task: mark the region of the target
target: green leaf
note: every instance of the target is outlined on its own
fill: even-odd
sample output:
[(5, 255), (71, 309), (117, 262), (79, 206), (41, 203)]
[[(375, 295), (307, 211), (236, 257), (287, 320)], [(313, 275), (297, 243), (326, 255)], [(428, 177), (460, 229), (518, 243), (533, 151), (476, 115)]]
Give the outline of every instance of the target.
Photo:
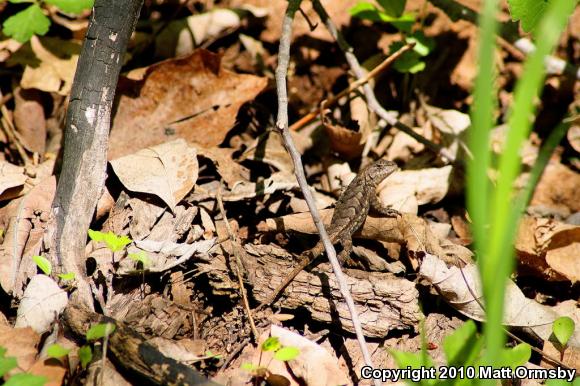
[(75, 14), (80, 14), (83, 10), (89, 9), (93, 6), (94, 0), (44, 0), (49, 4), (55, 5), (57, 7), (62, 11), (66, 13)]
[(33, 3), (36, 1), (34, 0), (9, 0), (10, 3)]
[(502, 365), (514, 369), (519, 366), (521, 366), (528, 362), (531, 356), (531, 346), (525, 343), (522, 343), (510, 349), (504, 349), (502, 352)]
[(296, 347), (290, 346), (284, 346), (274, 353), (274, 358), (281, 361), (288, 361), (294, 359), (300, 354), (300, 350)]
[(3, 32), (4, 34), (13, 38), (19, 42), (24, 43), (30, 40), (33, 35), (44, 35), (48, 32), (51, 22), (49, 18), (43, 14), (42, 10), (38, 4), (33, 4), (20, 12), (6, 19), (3, 24)]
[(105, 233), (98, 231), (94, 231), (96, 230), (89, 229), (88, 232), (88, 234), (92, 241), (99, 242), (104, 241), (104, 239)]
[(63, 347), (58, 344), (54, 344), (47, 348), (47, 356), (51, 358), (61, 358), (67, 356), (71, 350)]
[[(422, 71), (425, 67), (425, 62), (421, 61), (421, 56), (413, 50), (404, 52), (393, 64), (393, 68), (402, 73), (416, 73)], [(389, 48), (391, 54), (395, 52), (403, 46), (403, 42), (398, 41), (391, 44)]]
[(86, 345), (80, 348), (78, 353), (82, 368), (86, 368), (89, 363), (91, 362), (92, 358), (92, 351), (90, 346)]
[(563, 316), (554, 321), (552, 328), (553, 328), (553, 332), (555, 336), (562, 345), (562, 346), (566, 346), (570, 338), (573, 334), (575, 329), (575, 324), (573, 320), (567, 316)]
[(86, 335), (86, 339), (90, 341), (91, 340), (97, 340), (109, 335), (115, 330), (116, 326), (111, 323), (100, 323), (93, 326), (87, 331)]
[(50, 275), (52, 271), (52, 267), (50, 261), (44, 257), (36, 255), (32, 257), (32, 258), (36, 265), (42, 270), (44, 274), (49, 275)]
[(349, 10), (350, 15), (361, 19), (370, 20), (374, 22), (378, 22), (382, 21), (379, 10), (372, 4), (367, 2), (359, 2)]
[(435, 47), (435, 43), (434, 38), (426, 37), (422, 31), (417, 31), (410, 36), (406, 38), (406, 42), (409, 43), (415, 42), (415, 45), (413, 49), (418, 55), (423, 56), (427, 56), (432, 52)]
[(444, 338), (443, 343), (443, 347), (447, 360), (447, 364), (450, 366), (466, 366), (473, 364), (473, 363), (481, 351), (483, 341), (478, 337), (475, 323), (470, 319), (459, 328), (449, 335)]
[(4, 357), (4, 353), (0, 359), (0, 377), (4, 376), (7, 373), (18, 366), (16, 357)]
[(389, 350), (389, 352), (394, 358), (396, 363), (399, 368), (403, 369), (409, 366), (412, 368), (419, 368), (423, 366), (429, 368), (434, 366), (432, 359), (428, 355), (424, 355), (420, 352), (416, 353), (413, 353), (395, 350)]
[(545, 12), (549, 2), (545, 0), (507, 0), (511, 16), (514, 21), (520, 20), (521, 25), (525, 32), (529, 32), (535, 29)]
[(105, 235), (104, 240), (108, 247), (111, 251), (115, 252), (119, 251), (132, 242), (132, 240), (128, 237), (126, 235), (122, 236), (118, 236), (111, 232), (109, 232)]
[(377, 0), (383, 9), (385, 13), (392, 17), (400, 17), (405, 9), (406, 0)]
[(120, 250), (133, 241), (127, 236), (118, 236), (110, 231), (106, 233), (89, 229), (88, 234), (91, 239), (96, 242), (106, 242), (107, 246), (111, 251), (116, 252)]
[(47, 383), (47, 378), (43, 376), (38, 376), (27, 373), (20, 373), (12, 376), (9, 380), (4, 383), (4, 386), (43, 386)]
[(249, 372), (253, 372), (258, 369), (258, 366), (250, 362), (243, 362), (240, 367), (241, 369)]
[(278, 338), (276, 337), (268, 337), (270, 338), (266, 339), (262, 345), (262, 351), (276, 351), (280, 349), (281, 348), (281, 344)]
[(61, 279), (65, 281), (71, 281), (75, 279), (75, 273), (73, 272), (70, 272), (66, 273), (58, 274), (57, 276)]
[(145, 268), (149, 266), (150, 264), (150, 260), (147, 254), (143, 251), (139, 251), (138, 253), (132, 253), (128, 254), (128, 257), (137, 262), (143, 263), (142, 264), (144, 268)]

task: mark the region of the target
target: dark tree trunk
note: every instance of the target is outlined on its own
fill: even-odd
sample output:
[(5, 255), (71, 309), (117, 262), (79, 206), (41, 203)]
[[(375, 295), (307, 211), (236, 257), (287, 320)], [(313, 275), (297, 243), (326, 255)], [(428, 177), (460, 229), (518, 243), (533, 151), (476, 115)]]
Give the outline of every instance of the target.
[(57, 224), (55, 240), (57, 266), (64, 272), (74, 272), (78, 279), (78, 289), (76, 299), (92, 309), (92, 299), (89, 285), (86, 279), (84, 251), (86, 243), (88, 229), (104, 185), (106, 174), (107, 152), (112, 107), (119, 74), (130, 37), (136, 25), (143, 0), (96, 0), (79, 60), (71, 92), (66, 121), (63, 161), (53, 207)]

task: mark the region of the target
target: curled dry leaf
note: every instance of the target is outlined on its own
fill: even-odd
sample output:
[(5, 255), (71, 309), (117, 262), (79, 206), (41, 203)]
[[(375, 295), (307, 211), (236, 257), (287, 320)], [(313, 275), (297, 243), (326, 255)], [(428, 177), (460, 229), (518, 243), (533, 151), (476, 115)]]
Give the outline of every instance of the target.
[(52, 325), (57, 319), (68, 303), (68, 297), (65, 291), (61, 289), (55, 281), (48, 276), (39, 274), (34, 276), (30, 281), (27, 286), (17, 312), (15, 327), (30, 327), (39, 334), (49, 331)]
[(11, 198), (18, 197), (18, 192), (22, 189), (14, 189), (23, 186), (27, 179), (24, 167), (14, 165), (6, 161), (0, 161), (0, 202)]
[(336, 124), (332, 124), (326, 119), (324, 119), (323, 124), (326, 133), (329, 139), (331, 149), (341, 155), (347, 160), (353, 159), (359, 156), (362, 152), (364, 146), (362, 142), (362, 133), (359, 131), (355, 131)]
[(226, 184), (229, 189), (233, 188), (237, 183), (250, 180), (250, 170), (241, 165), (233, 160), (232, 155), (235, 150), (227, 148), (211, 147), (213, 148), (200, 148), (198, 154), (209, 159), (213, 162), (216, 167), (218, 172)]
[(178, 203), (185, 197), (194, 186), (198, 176), (197, 149), (189, 145), (182, 139), (176, 140), (141, 150), (134, 154), (111, 161), (112, 167), (119, 179), (127, 189), (136, 192), (154, 194), (163, 200), (169, 207), (173, 211)]
[(577, 260), (580, 255), (580, 226), (567, 224), (550, 219), (543, 219), (526, 216), (521, 220), (515, 244), (516, 252), (519, 262), (527, 272), (555, 281), (568, 280), (574, 283), (580, 280), (580, 265)]
[(24, 283), (31, 277), (36, 274), (36, 266), (31, 257), (39, 254), (43, 236), (51, 214), (51, 206), (56, 188), (56, 181), (54, 177), (49, 177), (37, 185), (21, 200), (14, 201), (2, 210), (5, 218), (9, 219), (3, 243), (0, 247), (0, 284), (5, 292), (9, 293), (18, 298), (22, 295)]
[[(485, 320), (485, 313), (482, 307), (483, 299), (479, 273), (476, 264), (469, 264), (461, 269), (453, 266), (449, 267), (445, 262), (433, 255), (427, 254), (424, 258), (419, 273), (433, 284), (446, 301), (463, 314), (473, 319), (480, 321)], [(544, 340), (548, 340), (552, 332), (552, 323), (559, 317), (572, 315), (573, 319), (578, 320), (580, 315), (578, 310), (572, 311), (575, 315), (571, 313), (561, 314), (559, 310), (540, 304), (534, 300), (527, 298), (513, 282), (508, 280), (505, 297), (504, 325), (515, 327), (528, 327)], [(580, 347), (580, 331), (577, 330), (569, 341), (570, 346)]]
[(109, 146), (109, 158), (114, 159), (143, 148), (165, 142), (169, 139), (178, 137), (205, 147), (211, 147), (220, 144), (234, 124), (238, 110), (243, 103), (253, 100), (256, 96), (267, 85), (267, 79), (250, 75), (241, 75), (222, 69), (219, 55), (200, 49), (187, 57), (169, 60), (153, 65), (147, 69), (143, 80), (133, 81), (122, 77), (119, 82), (118, 106), (112, 125)]

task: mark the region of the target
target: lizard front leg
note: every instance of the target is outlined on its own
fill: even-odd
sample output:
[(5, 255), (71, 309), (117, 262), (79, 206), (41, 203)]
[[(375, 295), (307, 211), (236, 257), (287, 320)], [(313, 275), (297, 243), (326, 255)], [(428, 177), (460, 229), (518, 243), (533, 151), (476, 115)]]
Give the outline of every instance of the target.
[(372, 194), (370, 198), (370, 205), (373, 210), (388, 217), (396, 217), (401, 216), (401, 213), (397, 210), (384, 206), (380, 201), (377, 195), (376, 194)]

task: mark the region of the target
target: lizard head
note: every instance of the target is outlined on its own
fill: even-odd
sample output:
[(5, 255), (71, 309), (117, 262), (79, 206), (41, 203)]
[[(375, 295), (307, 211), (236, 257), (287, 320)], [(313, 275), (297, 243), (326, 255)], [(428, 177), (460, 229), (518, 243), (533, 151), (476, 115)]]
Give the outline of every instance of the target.
[(391, 161), (384, 159), (380, 159), (366, 167), (365, 174), (369, 180), (372, 185), (376, 186), (379, 184), (392, 173), (398, 170), (397, 164)]

